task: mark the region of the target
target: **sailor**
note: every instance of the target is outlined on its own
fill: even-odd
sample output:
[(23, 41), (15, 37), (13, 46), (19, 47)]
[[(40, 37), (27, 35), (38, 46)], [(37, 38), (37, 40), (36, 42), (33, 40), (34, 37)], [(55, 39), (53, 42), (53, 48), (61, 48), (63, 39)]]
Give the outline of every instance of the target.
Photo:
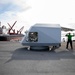
[(66, 49), (68, 49), (68, 46), (70, 42), (71, 49), (73, 49), (72, 42), (72, 37), (75, 36), (70, 34), (72, 33), (68, 33), (67, 35), (66, 33), (67, 39), (68, 37), (67, 42)]

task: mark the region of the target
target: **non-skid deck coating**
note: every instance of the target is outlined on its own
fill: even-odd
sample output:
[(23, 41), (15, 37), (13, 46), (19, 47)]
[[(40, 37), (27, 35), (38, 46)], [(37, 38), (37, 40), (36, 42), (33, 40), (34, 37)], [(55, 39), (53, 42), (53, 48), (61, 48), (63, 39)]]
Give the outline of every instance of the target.
[(55, 50), (54, 52), (46, 51), (30, 51), (28, 50), (18, 42), (1, 42), (0, 40), (0, 75), (75, 75), (75, 42), (73, 42), (73, 43), (74, 50), (72, 51), (69, 46), (69, 50), (66, 50), (66, 43), (62, 43), (60, 48)]

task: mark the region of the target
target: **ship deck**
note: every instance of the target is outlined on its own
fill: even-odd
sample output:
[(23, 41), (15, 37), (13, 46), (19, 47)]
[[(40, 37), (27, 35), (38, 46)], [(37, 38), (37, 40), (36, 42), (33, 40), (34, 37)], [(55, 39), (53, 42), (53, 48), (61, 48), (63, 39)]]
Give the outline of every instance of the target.
[(67, 50), (66, 49), (66, 42), (62, 43), (60, 48), (57, 49), (53, 52), (51, 52), (47, 50), (48, 51), (42, 51), (44, 50), (40, 51), (31, 51), (30, 49), (30, 51), (25, 48), (25, 46), (23, 46), (17, 41), (0, 41), (0, 75), (75, 75), (75, 42), (73, 42), (73, 48), (74, 46), (73, 52), (71, 49)]

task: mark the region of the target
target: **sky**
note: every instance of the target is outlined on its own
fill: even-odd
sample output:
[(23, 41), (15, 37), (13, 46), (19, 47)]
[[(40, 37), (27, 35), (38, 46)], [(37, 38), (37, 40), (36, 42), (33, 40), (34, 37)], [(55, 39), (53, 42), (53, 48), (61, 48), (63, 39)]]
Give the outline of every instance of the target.
[(75, 0), (0, 0), (0, 17), (1, 25), (5, 25), (5, 26), (9, 27), (7, 23), (9, 23), (11, 25), (16, 21), (17, 21), (16, 25), (13, 27), (19, 30), (23, 25), (24, 27), (24, 31), (28, 29), (29, 29), (30, 26), (36, 23), (41, 23), (60, 24), (62, 26), (66, 27), (75, 28)]

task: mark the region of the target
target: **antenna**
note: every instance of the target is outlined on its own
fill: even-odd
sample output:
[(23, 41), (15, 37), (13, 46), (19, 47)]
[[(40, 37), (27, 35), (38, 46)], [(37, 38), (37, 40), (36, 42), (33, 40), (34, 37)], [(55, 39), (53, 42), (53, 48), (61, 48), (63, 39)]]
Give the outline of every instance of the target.
[[(10, 28), (8, 32), (8, 34), (15, 34), (15, 29), (12, 28), (15, 26), (15, 25), (17, 21), (16, 20), (12, 26), (8, 23), (6, 24), (8, 24)], [(10, 32), (12, 29), (13, 33)]]
[(17, 30), (17, 34), (21, 34), (21, 33), (24, 28), (24, 25), (18, 32)]

